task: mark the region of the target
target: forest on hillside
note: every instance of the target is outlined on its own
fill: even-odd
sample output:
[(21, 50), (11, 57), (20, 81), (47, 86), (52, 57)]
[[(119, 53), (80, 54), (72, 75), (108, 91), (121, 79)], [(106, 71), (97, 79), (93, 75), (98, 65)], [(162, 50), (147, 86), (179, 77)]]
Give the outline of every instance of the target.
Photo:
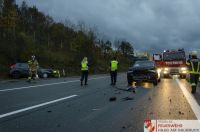
[(52, 68), (62, 70), (63, 68), (66, 72), (66, 75), (77, 75), (80, 71), (80, 62), (84, 56), (88, 57), (90, 65), (90, 73), (103, 73), (108, 72), (109, 68), (109, 64), (112, 57), (116, 56), (120, 64), (119, 71), (126, 71), (132, 62), (132, 58), (134, 53), (134, 49), (131, 43), (125, 40), (116, 40), (112, 42), (111, 40), (101, 38), (95, 30), (95, 28), (91, 28), (87, 26), (83, 23), (76, 24), (72, 24), (66, 21), (64, 22), (57, 22), (50, 16), (43, 13), (38, 10), (36, 6), (29, 7), (24, 0), (20, 5), (15, 4), (15, 0), (0, 0), (0, 68), (0, 76), (5, 76), (8, 74), (10, 65), (17, 62), (27, 62), (33, 54), (34, 54), (39, 62), (40, 66), (47, 68)]

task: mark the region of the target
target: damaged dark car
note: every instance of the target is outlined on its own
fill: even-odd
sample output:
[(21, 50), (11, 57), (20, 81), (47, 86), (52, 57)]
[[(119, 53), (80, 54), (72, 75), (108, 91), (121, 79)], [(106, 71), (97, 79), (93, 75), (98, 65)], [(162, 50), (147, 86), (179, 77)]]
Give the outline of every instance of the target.
[(157, 68), (156, 67), (154, 61), (144, 60), (140, 61), (136, 61), (134, 65), (131, 67), (129, 69), (127, 73), (127, 80), (129, 85), (132, 85), (133, 82), (137, 82), (135, 83), (142, 82), (149, 82), (154, 84), (154, 86), (156, 86), (160, 80), (160, 75)]

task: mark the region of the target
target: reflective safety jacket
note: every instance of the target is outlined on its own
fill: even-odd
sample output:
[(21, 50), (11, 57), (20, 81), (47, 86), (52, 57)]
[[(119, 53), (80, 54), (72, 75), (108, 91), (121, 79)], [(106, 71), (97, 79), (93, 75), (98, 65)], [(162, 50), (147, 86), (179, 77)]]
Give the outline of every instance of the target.
[(88, 70), (88, 62), (86, 61), (84, 62), (82, 62), (81, 65), (81, 70), (84, 71)]
[(39, 67), (38, 61), (36, 60), (29, 60), (28, 62), (28, 66), (29, 70), (34, 71), (36, 71)]
[(111, 63), (111, 71), (116, 71), (118, 68), (118, 61), (114, 60), (112, 60)]
[(189, 59), (187, 62), (187, 64), (189, 68), (189, 72), (193, 74), (199, 74), (200, 72), (200, 60), (198, 59)]

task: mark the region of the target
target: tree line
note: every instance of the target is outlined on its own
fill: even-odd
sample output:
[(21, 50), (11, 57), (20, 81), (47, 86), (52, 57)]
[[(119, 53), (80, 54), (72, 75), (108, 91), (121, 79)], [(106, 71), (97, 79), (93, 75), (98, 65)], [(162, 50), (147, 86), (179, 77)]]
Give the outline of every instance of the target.
[(20, 4), (22, 5), (17, 5), (14, 0), (0, 0), (0, 67), (0, 75), (6, 75), (9, 70), (9, 65), (18, 62), (26, 62), (34, 54), (39, 62), (40, 66), (47, 68), (59, 69), (60, 70), (64, 69), (67, 75), (74, 75), (80, 73), (80, 62), (83, 57), (87, 56), (91, 65), (90, 70), (91, 73), (102, 73), (108, 71), (109, 63), (112, 57), (116, 56), (120, 63), (119, 71), (126, 71), (131, 62), (134, 51), (133, 47), (131, 43), (125, 40), (117, 40), (113, 42), (111, 40), (100, 38), (94, 29), (86, 27), (84, 23), (79, 23), (78, 26), (72, 26), (67, 22), (57, 22), (53, 20), (53, 18), (39, 11), (35, 6), (31, 7), (28, 6), (25, 1)]

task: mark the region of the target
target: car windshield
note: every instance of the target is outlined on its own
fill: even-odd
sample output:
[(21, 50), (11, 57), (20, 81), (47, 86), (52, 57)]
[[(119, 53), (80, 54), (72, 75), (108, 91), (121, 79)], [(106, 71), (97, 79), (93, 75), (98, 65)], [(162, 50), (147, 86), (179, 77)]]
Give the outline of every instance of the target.
[(26, 63), (16, 63), (16, 67), (19, 68), (28, 68), (28, 64)]
[(184, 60), (185, 58), (185, 54), (183, 52), (180, 52), (176, 53), (164, 53), (163, 56), (163, 60)]
[(133, 67), (154, 67), (155, 65), (153, 61), (136, 61)]

